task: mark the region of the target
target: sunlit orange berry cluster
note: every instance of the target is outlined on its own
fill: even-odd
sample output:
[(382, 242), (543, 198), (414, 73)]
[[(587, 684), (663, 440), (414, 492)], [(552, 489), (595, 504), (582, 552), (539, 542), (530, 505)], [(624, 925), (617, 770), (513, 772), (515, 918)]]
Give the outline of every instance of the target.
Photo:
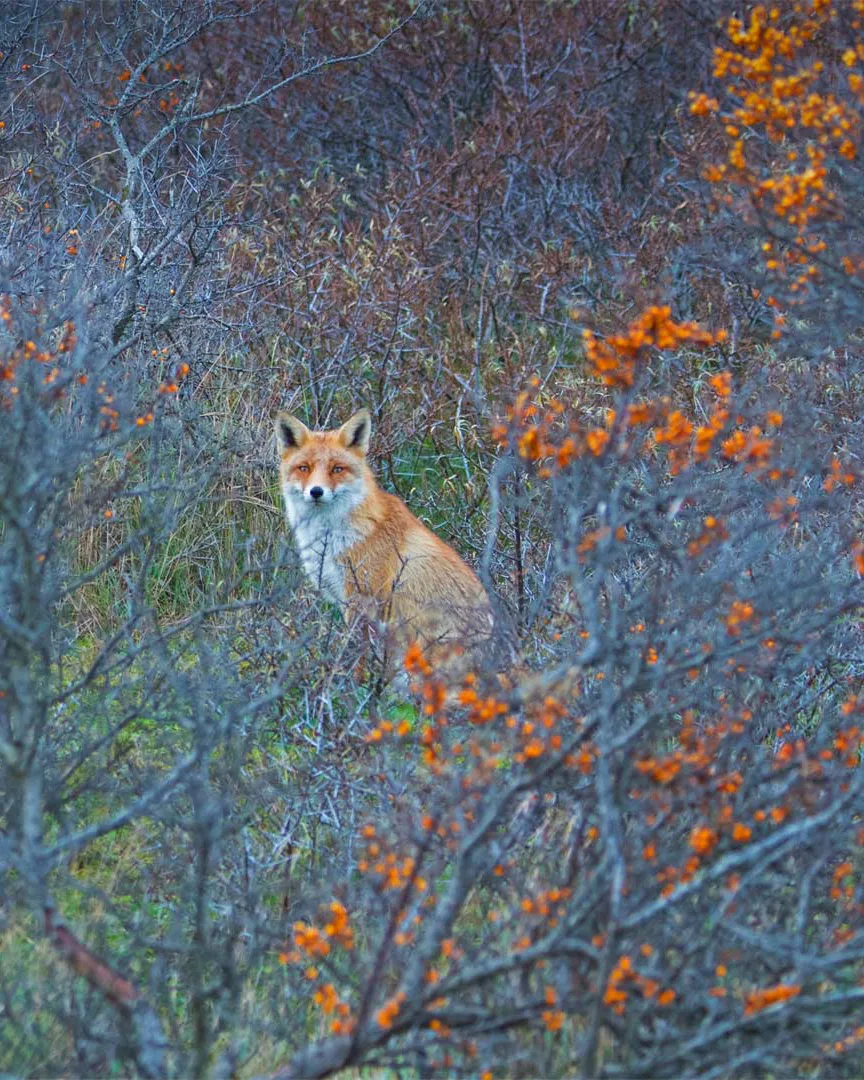
[[(52, 397), (64, 397), (67, 392), (64, 386), (70, 384), (86, 386), (90, 378), (86, 372), (80, 372), (64, 385), (55, 386), (64, 370), (64, 359), (76, 348), (78, 338), (74, 322), (70, 320), (65, 322), (50, 335), (50, 345), (40, 348), (35, 341), (28, 339), (11, 349), (0, 362), (0, 401), (8, 407), (20, 391), (15, 379), (21, 363), (30, 361), (44, 365), (47, 369), (42, 380), (43, 386), (52, 387)], [(114, 397), (104, 382), (99, 384), (96, 391), (100, 399), (99, 413), (102, 431), (117, 432), (120, 426), (120, 411), (116, 406)], [(176, 395), (182, 382), (190, 373), (190, 364), (183, 362), (177, 366), (173, 375), (160, 383), (156, 391), (162, 396)], [(0, 296), (0, 321), (8, 329), (14, 322), (11, 300), (8, 296)], [(134, 425), (141, 429), (152, 423), (155, 417), (152, 409), (135, 416)]]
[[(586, 455), (601, 457), (609, 445), (616, 414), (614, 410), (608, 411), (605, 426), (588, 428), (573, 420), (567, 425), (564, 420), (565, 406), (555, 398), (541, 409), (527, 391), (520, 394), (507, 412), (507, 423), (497, 425), (492, 431), (500, 446), (511, 445), (524, 460), (542, 463), (541, 475), (551, 475), (552, 471), (566, 468), (575, 460)], [(583, 332), (586, 356), (594, 374), (606, 385), (625, 389), (633, 385), (638, 361), (650, 347), (666, 350), (676, 349), (687, 343), (703, 347), (725, 340), (724, 330), (713, 334), (690, 322), (678, 323), (672, 320), (669, 307), (651, 307), (630, 324), (625, 334), (611, 336), (602, 341), (589, 329)], [(668, 405), (651, 401), (630, 403), (621, 419), (625, 428), (635, 428), (658, 418), (668, 418), (669, 431), (665, 439), (660, 426), (658, 442), (674, 442), (677, 447), (685, 437), (688, 441), (694, 428), (677, 413), (669, 414)], [(540, 385), (535, 378), (531, 386)]]
[(722, 443), (722, 453), (727, 459), (745, 464), (747, 471), (752, 471), (765, 469), (771, 464), (774, 445), (773, 439), (766, 437), (759, 426), (753, 426), (748, 431), (736, 430)]
[[(463, 676), (462, 688), (454, 693), (448, 692), (446, 681), (437, 675), (434, 667), (415, 644), (406, 652), (405, 663), (408, 673), (416, 678), (410, 689), (422, 700), (421, 712), (423, 719), (419, 732), (423, 761), (435, 774), (439, 773), (466, 751), (472, 759), (474, 772), (484, 773), (498, 764), (499, 743), (491, 743), (484, 747), (473, 738), (466, 743), (458, 740), (445, 748), (444, 736), (450, 725), (451, 716), (455, 709), (467, 710), (463, 718), (474, 727), (487, 727), (500, 720), (502, 727), (513, 728), (516, 722), (509, 713), (509, 706), (499, 693), (481, 693), (476, 673), (468, 672)], [(391, 726), (380, 722), (369, 738), (377, 742)], [(395, 728), (397, 734), (404, 734), (404, 722)], [(470, 784), (473, 772), (467, 772), (464, 780)]]
[(850, 1050), (864, 1043), (864, 1025), (857, 1027), (848, 1035), (841, 1040), (837, 1040), (832, 1046), (827, 1046), (823, 1048), (827, 1053), (832, 1050), (837, 1053), (846, 1053)]
[(629, 955), (623, 954), (618, 959), (609, 976), (604, 993), (603, 1003), (608, 1006), (618, 1015), (623, 1015), (628, 1000), (634, 992), (639, 993), (643, 999), (656, 1001), (657, 1005), (664, 1007), (672, 1004), (677, 996), (672, 988), (663, 989), (657, 980), (640, 974)]
[(763, 1011), (771, 1006), (797, 997), (802, 990), (799, 984), (778, 984), (774, 986), (749, 992), (746, 996), (744, 1009), (745, 1015), (752, 1015)]
[(831, 898), (835, 900), (851, 901), (855, 894), (853, 868), (852, 861), (846, 860), (835, 867), (832, 876), (832, 883), (830, 891)]
[(400, 889), (411, 883), (418, 893), (426, 892), (427, 884), (424, 879), (416, 875), (416, 861), (413, 856), (401, 854), (395, 847), (380, 836), (372, 824), (363, 827), (362, 834), (365, 841), (365, 847), (362, 858), (358, 861), (358, 870), (376, 880), (379, 887), (384, 891)]
[(394, 1022), (399, 1014), (405, 1001), (405, 993), (400, 991), (379, 1008), (375, 1015), (376, 1023), (383, 1029), (388, 1029), (392, 1027)]
[[(691, 113), (717, 125), (726, 144), (725, 160), (710, 164), (703, 173), (710, 182), (727, 188), (721, 200), (732, 206), (735, 191), (742, 193), (756, 223), (767, 217), (778, 224), (777, 235), (767, 238), (762, 246), (765, 269), (784, 284), (791, 299), (822, 275), (818, 261), (828, 246), (818, 231), (822, 223), (836, 218), (838, 201), (831, 179), (835, 159), (853, 160), (858, 155), (862, 124), (861, 109), (864, 104), (864, 79), (859, 68), (864, 60), (864, 46), (848, 47), (842, 31), (832, 38), (832, 23), (839, 29), (843, 5), (812, 0), (809, 4), (787, 2), (753, 6), (746, 20), (730, 17), (726, 27), (727, 44), (714, 50), (714, 77), (722, 84), (721, 101), (704, 93), (691, 94)], [(860, 272), (848, 255), (841, 258), (848, 274)], [(774, 337), (781, 334), (782, 319), (778, 319)]]
[(558, 1004), (558, 996), (553, 986), (547, 986), (544, 990), (544, 1002), (548, 1007), (541, 1012), (541, 1019), (546, 1029), (552, 1032), (556, 1032), (560, 1030), (563, 1025), (565, 1018), (565, 1013), (559, 1009), (554, 1007)]
[[(540, 702), (535, 702), (530, 704), (523, 719), (519, 720), (515, 717), (507, 717), (506, 722), (507, 727), (516, 731), (519, 739), (519, 748), (514, 754), (514, 760), (521, 764), (561, 750), (564, 741), (559, 727), (569, 716), (569, 709), (555, 697), (547, 696)], [(584, 757), (579, 759), (583, 764), (586, 759), (589, 763), (588, 772), (593, 764), (594, 749), (589, 745), (581, 749)]]
[(554, 887), (547, 890), (542, 890), (532, 895), (524, 897), (518, 905), (523, 915), (531, 918), (533, 922), (542, 921), (546, 927), (553, 928), (558, 925), (559, 920), (565, 916), (567, 910), (566, 903), (572, 895), (572, 890), (568, 887)]
[(109, 393), (107, 388), (103, 382), (97, 388), (97, 393), (101, 399), (102, 403), (100, 406), (99, 411), (102, 418), (101, 422), (102, 430), (110, 432), (116, 432), (119, 428), (119, 419), (120, 415), (119, 410), (115, 407), (113, 394)]
[(858, 478), (856, 472), (847, 464), (842, 464), (836, 455), (831, 460), (828, 474), (823, 483), (824, 490), (829, 494), (839, 487), (849, 488), (855, 484)]
[[(419, 643), (415, 642), (406, 651), (403, 662), (406, 671), (414, 680), (411, 685), (413, 691), (422, 696), (424, 703), (422, 713), (428, 717), (435, 717), (442, 713), (447, 699), (447, 691), (443, 680), (437, 677), (433, 666), (424, 653)], [(401, 738), (410, 734), (413, 729), (412, 724), (405, 718), (395, 722), (383, 719), (369, 731), (366, 737), (367, 742), (380, 742), (384, 736), (395, 735)]]
[(858, 694), (852, 693), (846, 698), (841, 707), (842, 714), (848, 716), (855, 714), (864, 714), (864, 697)]
[[(551, 463), (555, 463), (558, 468), (566, 468), (579, 454), (579, 447), (576, 440), (568, 434), (568, 428), (562, 419), (565, 408), (562, 402), (555, 399), (543, 408), (533, 400), (529, 391), (522, 391), (507, 409), (506, 422), (493, 425), (492, 436), (501, 447), (511, 446), (522, 459), (530, 462), (543, 463), (543, 475), (551, 475)], [(539, 381), (536, 377), (529, 381), (533, 390), (539, 387)], [(575, 435), (578, 431), (578, 425), (572, 424), (572, 430)]]
[[(158, 395), (171, 397), (179, 392), (180, 385), (188, 376), (190, 372), (190, 367), (188, 363), (182, 362), (176, 368), (173, 376), (163, 380), (157, 388)], [(144, 427), (153, 422), (155, 414), (151, 411), (139, 415), (135, 422), (137, 427)], [(167, 349), (162, 349), (163, 358), (167, 353)]]
[[(64, 354), (71, 352), (78, 341), (74, 322), (68, 320), (52, 337), (52, 341), (49, 345), (41, 347), (32, 339), (27, 339), (9, 349), (0, 360), (0, 401), (8, 407), (20, 391), (16, 383), (17, 373), (22, 363), (30, 362), (43, 365), (46, 370), (41, 383), (47, 387), (53, 385), (61, 375)], [(0, 323), (3, 329), (10, 331), (14, 324), (12, 301), (8, 295), (0, 295)], [(56, 388), (52, 391), (52, 397), (65, 395), (64, 389)], [(76, 381), (81, 385), (86, 385), (87, 376), (79, 375)]]
[(465, 680), (465, 685), (458, 695), (458, 701), (460, 705), (468, 710), (467, 718), (470, 723), (479, 726), (484, 726), (507, 714), (508, 708), (506, 703), (494, 694), (485, 695), (479, 694), (476, 688), (476, 677), (470, 673)]
[(313, 995), (313, 1000), (325, 1016), (332, 1016), (333, 1018), (330, 1023), (330, 1032), (335, 1035), (346, 1035), (351, 1033), (356, 1025), (350, 1006), (347, 1002), (341, 999), (332, 983), (323, 983), (317, 987)]
[(447, 692), (443, 680), (437, 677), (433, 666), (423, 653), (418, 643), (414, 642), (405, 653), (404, 665), (408, 674), (414, 677), (416, 681), (412, 685), (412, 690), (421, 694), (424, 701), (422, 710), (424, 715), (428, 717), (435, 717), (441, 713), (446, 702)]
[(425, 656), (419, 642), (413, 642), (406, 651), (404, 658), (404, 666), (409, 675), (427, 677), (433, 675), (433, 669), (431, 664)]
[(412, 724), (405, 718), (395, 722), (383, 719), (368, 732), (366, 736), (366, 742), (379, 742), (384, 736), (393, 734), (399, 737), (407, 736), (412, 731)]
[(716, 846), (719, 840), (719, 835), (716, 829), (710, 827), (705, 825), (700, 825), (692, 828), (689, 838), (689, 845), (696, 854), (703, 857), (710, 855)]
[(649, 778), (655, 783), (665, 786), (670, 784), (683, 773), (687, 775), (701, 772), (709, 767), (722, 740), (730, 733), (738, 734), (744, 729), (740, 723), (707, 725), (698, 731), (692, 711), (686, 710), (683, 716), (677, 739), (679, 748), (661, 757), (651, 756), (638, 759), (635, 764), (637, 772)]
[(778, 769), (794, 764), (799, 768), (802, 778), (807, 779), (819, 779), (823, 774), (823, 765), (830, 763), (838, 763), (848, 768), (856, 768), (860, 761), (861, 749), (864, 744), (864, 734), (858, 726), (852, 726), (837, 733), (830, 747), (826, 747), (817, 752), (810, 750), (807, 740), (800, 737), (794, 740), (788, 740), (781, 743), (774, 755), (774, 766)]
[(725, 620), (727, 632), (732, 636), (738, 636), (744, 627), (753, 624), (755, 613), (753, 605), (749, 602), (735, 599), (732, 603), (726, 616)]
[(353, 948), (354, 942), (353, 930), (350, 924), (345, 907), (338, 901), (332, 901), (329, 906), (329, 920), (324, 927), (324, 933), (330, 940), (344, 948), (349, 950)]
[(294, 944), (302, 955), (304, 953), (311, 957), (322, 957), (328, 955), (331, 947), (325, 936), (315, 927), (302, 921), (294, 924)]
[(190, 365), (184, 362), (179, 364), (173, 377), (164, 381), (159, 385), (158, 390), (159, 394), (169, 395), (176, 394), (179, 390), (179, 385), (181, 381), (187, 377), (190, 371)]
[(676, 350), (686, 343), (704, 347), (725, 340), (725, 332), (710, 333), (692, 322), (677, 323), (671, 317), (671, 309), (667, 306), (654, 306), (649, 308), (636, 320), (629, 325), (626, 334), (613, 335), (601, 341), (590, 329), (583, 332), (583, 340), (587, 359), (597, 377), (608, 387), (630, 388), (634, 383), (637, 363), (645, 348), (652, 347), (662, 350)]
[[(649, 813), (649, 824), (659, 816), (673, 812), (673, 798), (697, 802), (704, 812), (699, 821), (691, 827), (686, 837), (687, 851), (680, 865), (671, 864), (657, 869), (655, 876), (663, 895), (668, 895), (681, 885), (690, 882), (706, 861), (714, 855), (724, 838), (736, 846), (748, 843), (754, 838), (753, 826), (735, 811), (735, 799), (742, 787), (743, 778), (739, 770), (720, 771), (722, 745), (731, 736), (741, 735), (752, 716), (746, 709), (737, 717), (697, 728), (693, 712), (685, 712), (678, 737), (679, 748), (666, 755), (639, 758), (635, 763), (636, 771), (654, 786), (644, 789), (638, 787), (630, 792), (633, 798), (646, 798), (655, 809)], [(642, 846), (642, 859), (656, 864), (661, 854), (656, 841), (652, 840)], [(769, 814), (757, 811), (753, 822), (767, 821)], [(773, 823), (778, 824), (787, 816), (784, 811)]]
[(440, 1038), (448, 1038), (451, 1034), (451, 1029), (442, 1021), (436, 1017), (433, 1017), (428, 1023), (428, 1029)]
[(786, 526), (794, 523), (799, 520), (798, 497), (789, 495), (784, 498), (779, 497), (769, 500), (766, 507), (767, 513), (771, 520)]
[[(607, 525), (594, 529), (590, 529), (581, 536), (576, 547), (580, 562), (585, 562), (587, 556), (601, 545), (605, 544), (613, 535), (612, 531)], [(627, 536), (626, 529), (621, 525), (614, 533), (615, 540), (622, 542), (626, 540)]]
[(848, 768), (856, 768), (860, 761), (861, 749), (864, 744), (864, 732), (857, 725), (841, 730), (835, 737), (832, 744), (833, 753), (839, 757)]
[[(664, 398), (629, 401), (623, 410), (607, 409), (602, 426), (586, 427), (556, 399), (541, 407), (527, 391), (521, 393), (507, 411), (507, 422), (495, 426), (492, 433), (502, 447), (509, 446), (524, 460), (536, 465), (538, 477), (546, 478), (568, 468), (574, 461), (586, 457), (601, 457), (613, 452), (621, 458), (640, 446), (647, 450), (654, 446), (664, 449), (673, 475), (688, 466), (707, 461), (729, 423), (729, 399), (731, 395), (731, 374), (725, 370), (707, 380), (715, 396), (706, 419), (698, 425)], [(647, 348), (675, 349), (686, 343), (703, 347), (723, 341), (725, 332), (710, 333), (693, 323), (672, 321), (669, 307), (653, 307), (629, 325), (626, 333), (601, 340), (586, 330), (586, 354), (596, 375), (613, 388), (628, 389), (634, 383), (638, 360)], [(721, 443), (724, 456), (744, 463), (749, 471), (767, 465), (773, 445), (758, 426), (748, 431), (734, 431)], [(783, 421), (779, 413), (772, 413), (769, 426), (779, 426)], [(650, 438), (636, 437), (640, 428), (645, 428)]]
[(724, 520), (708, 514), (703, 520), (703, 528), (699, 535), (688, 543), (687, 552), (692, 558), (700, 555), (710, 548), (728, 539), (729, 533)]
[(658, 445), (668, 447), (667, 455), (671, 472), (675, 475), (689, 464), (707, 461), (717, 438), (727, 425), (729, 418), (728, 399), (731, 394), (731, 373), (723, 372), (709, 378), (709, 384), (716, 395), (716, 399), (706, 422), (697, 426), (677, 410), (669, 411), (668, 406), (658, 411), (664, 422), (653, 428), (654, 441)]
[(322, 929), (304, 921), (295, 922), (293, 929), (293, 949), (281, 952), (279, 956), (281, 963), (299, 963), (310, 958), (320, 959), (329, 955), (333, 946), (339, 946), (350, 951), (354, 946), (354, 936), (345, 907), (338, 901), (333, 900), (326, 909), (326, 921)]

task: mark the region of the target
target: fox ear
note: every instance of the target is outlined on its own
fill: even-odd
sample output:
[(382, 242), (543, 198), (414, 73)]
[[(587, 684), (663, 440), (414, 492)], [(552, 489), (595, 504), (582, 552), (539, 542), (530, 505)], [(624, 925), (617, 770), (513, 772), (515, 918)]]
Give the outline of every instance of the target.
[(275, 431), (280, 451), (284, 451), (300, 447), (309, 437), (311, 432), (302, 422), (292, 415), (285, 412), (280, 412), (275, 419)]
[(339, 430), (338, 435), (339, 440), (346, 448), (356, 450), (365, 456), (368, 450), (371, 431), (371, 416), (366, 408), (354, 414)]

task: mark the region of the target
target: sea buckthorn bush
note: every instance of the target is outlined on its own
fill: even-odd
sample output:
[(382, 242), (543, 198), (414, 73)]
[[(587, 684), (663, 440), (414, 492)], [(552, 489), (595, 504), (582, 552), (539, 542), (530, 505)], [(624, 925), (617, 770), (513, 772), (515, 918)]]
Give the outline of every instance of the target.
[[(733, 5), (518, 3), (131, 3), (11, 6), (2, 31), (0, 341), (0, 1069), (20, 1075), (318, 1077), (367, 1071), (434, 1076), (849, 1077), (864, 1068), (864, 908), (861, 379), (858, 168), (864, 16), (856, 0)], [(283, 406), (327, 427), (361, 404), (373, 409), (373, 463), (381, 482), (477, 567), (492, 596), (497, 627), (487, 655), (456, 678), (414, 645), (404, 655), (404, 680), (384, 687), (373, 641), (305, 585), (280, 510), (269, 416)]]

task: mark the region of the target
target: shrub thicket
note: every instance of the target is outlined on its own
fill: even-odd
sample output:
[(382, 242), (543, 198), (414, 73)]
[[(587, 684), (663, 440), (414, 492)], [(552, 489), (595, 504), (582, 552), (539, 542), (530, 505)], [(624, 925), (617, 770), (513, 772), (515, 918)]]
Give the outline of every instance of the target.
[[(12, 2), (2, 24), (0, 350), (0, 1067), (20, 1075), (325, 1076), (363, 1066), (420, 1076), (853, 1076), (864, 1066), (862, 741), (861, 292), (859, 157), (864, 100), (864, 4), (850, 0), (748, 5), (549, 3), (106, 2), (57, 4)], [(364, 404), (373, 411), (378, 475), (479, 569), (495, 598), (501, 639), (517, 640), (521, 660), (501, 677), (500, 658), (449, 688), (417, 647), (406, 655), (413, 697), (380, 686), (363, 644), (304, 582), (279, 507), (270, 415), (283, 406), (324, 427)]]

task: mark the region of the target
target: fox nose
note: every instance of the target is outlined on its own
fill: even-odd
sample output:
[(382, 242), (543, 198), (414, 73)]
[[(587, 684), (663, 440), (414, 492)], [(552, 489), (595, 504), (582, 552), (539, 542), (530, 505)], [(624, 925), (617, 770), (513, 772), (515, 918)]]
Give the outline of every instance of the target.
[(315, 486), (311, 488), (309, 493), (312, 498), (317, 501), (322, 497), (324, 493), (324, 489), (319, 486)]

